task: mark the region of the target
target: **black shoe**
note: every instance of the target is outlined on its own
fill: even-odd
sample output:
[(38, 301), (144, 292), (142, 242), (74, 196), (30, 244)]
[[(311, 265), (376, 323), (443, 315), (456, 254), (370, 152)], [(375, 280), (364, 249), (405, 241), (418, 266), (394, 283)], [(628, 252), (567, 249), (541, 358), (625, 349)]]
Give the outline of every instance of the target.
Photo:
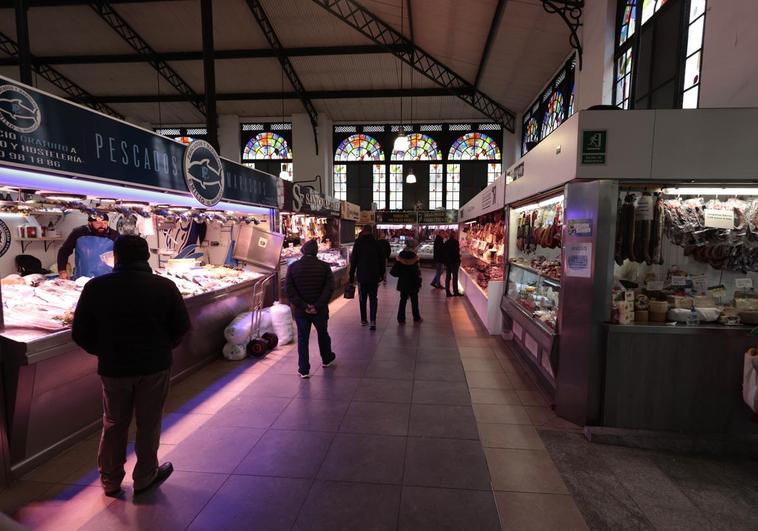
[(424, 321), (423, 320), (420, 316), (419, 318), (414, 318), (414, 322), (416, 323), (420, 323)]
[(402, 320), (398, 319), (398, 324), (405, 324), (405, 320)]
[(110, 490), (106, 490), (105, 492), (105, 496), (112, 498), (118, 498), (124, 492), (122, 488), (119, 486), (120, 487)]
[(451, 293), (447, 292), (446, 295), (446, 297), (452, 297), (455, 296)]
[(298, 369), (298, 374), (301, 379), (308, 379), (310, 378), (310, 374), (301, 372)]
[(361, 322), (361, 326), (366, 326), (368, 325), (368, 321), (362, 320)]
[(334, 366), (336, 363), (336, 356), (333, 352), (330, 361), (322, 363), (322, 367), (326, 368)]
[(373, 331), (375, 331), (377, 327), (375, 322), (371, 322), (369, 329)]
[(158, 470), (156, 476), (150, 484), (143, 488), (134, 490), (134, 496), (139, 495), (153, 488), (158, 486), (164, 482), (173, 472), (173, 466), (171, 462), (166, 462), (158, 467)]
[(463, 297), (464, 295), (460, 293), (455, 293), (454, 296), (457, 297)]

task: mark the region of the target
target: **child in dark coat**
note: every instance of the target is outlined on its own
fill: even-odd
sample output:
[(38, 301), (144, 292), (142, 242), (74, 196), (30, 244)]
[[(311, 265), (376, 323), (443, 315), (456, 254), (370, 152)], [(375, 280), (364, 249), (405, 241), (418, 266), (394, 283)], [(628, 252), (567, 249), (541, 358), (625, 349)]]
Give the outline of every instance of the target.
[(415, 244), (414, 240), (409, 240), (406, 244), (406, 248), (400, 252), (390, 274), (398, 278), (397, 289), (400, 293), (400, 300), (397, 318), (399, 324), (405, 323), (406, 305), (410, 298), (414, 322), (422, 322), (420, 314), (418, 299), (418, 295), (422, 281), (418, 255), (414, 252)]

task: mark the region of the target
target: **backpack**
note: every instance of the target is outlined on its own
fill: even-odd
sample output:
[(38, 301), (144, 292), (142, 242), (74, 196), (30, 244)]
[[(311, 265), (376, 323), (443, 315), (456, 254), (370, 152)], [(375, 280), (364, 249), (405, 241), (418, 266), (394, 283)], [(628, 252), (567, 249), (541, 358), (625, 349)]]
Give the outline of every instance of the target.
[(23, 254), (15, 256), (15, 262), (18, 273), (22, 276), (25, 276), (33, 274), (49, 274), (50, 271), (42, 268), (42, 264), (40, 260), (34, 256)]

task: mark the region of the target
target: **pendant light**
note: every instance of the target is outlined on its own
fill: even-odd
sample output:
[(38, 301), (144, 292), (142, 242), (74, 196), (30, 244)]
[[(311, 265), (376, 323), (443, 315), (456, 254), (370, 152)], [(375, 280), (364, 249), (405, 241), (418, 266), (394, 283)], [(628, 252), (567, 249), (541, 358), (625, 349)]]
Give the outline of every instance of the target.
[[(402, 92), (404, 88), (403, 77), (403, 63), (400, 59), (400, 127), (398, 135), (394, 141), (393, 150), (395, 152), (400, 152), (405, 153), (409, 147), (409, 140), (404, 127), (403, 126), (403, 97)], [(404, 4), (405, 0), (401, 0), (401, 35), (404, 35)]]
[[(406, 184), (416, 184), (417, 180), (412, 168), (411, 166), (405, 180)], [(414, 146), (410, 146), (410, 140), (408, 143), (408, 149), (415, 147), (417, 147), (418, 137), (414, 135), (413, 138)], [(412, 95), (410, 99), (411, 109), (411, 125), (413, 122), (413, 100)], [(410, 88), (412, 92), (413, 89), (413, 70), (411, 68)], [(415, 150), (411, 154), (413, 157)]]
[[(281, 123), (284, 124), (284, 69), (282, 66), (281, 73)], [(283, 180), (292, 180), (292, 178), (287, 170), (285, 170), (283, 164), (280, 172), (279, 177)]]
[(417, 181), (415, 174), (413, 172), (412, 168), (411, 168), (406, 178), (406, 183), (409, 184), (415, 184)]

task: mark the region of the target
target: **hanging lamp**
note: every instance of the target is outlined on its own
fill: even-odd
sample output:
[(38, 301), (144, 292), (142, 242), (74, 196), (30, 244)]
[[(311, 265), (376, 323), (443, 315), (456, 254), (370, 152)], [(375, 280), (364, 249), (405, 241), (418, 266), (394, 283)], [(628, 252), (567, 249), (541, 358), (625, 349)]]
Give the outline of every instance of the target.
[[(284, 69), (282, 66), (281, 73), (281, 123), (284, 124)], [(282, 164), (279, 176), (282, 180), (291, 180), (292, 178), (287, 170), (286, 170)]]
[[(403, 97), (402, 92), (404, 88), (403, 77), (403, 64), (401, 59), (400, 64), (400, 126), (398, 135), (395, 140), (393, 146), (393, 151), (405, 153), (409, 147), (409, 139), (403, 126)], [(404, 35), (404, 0), (401, 3), (401, 35)]]

